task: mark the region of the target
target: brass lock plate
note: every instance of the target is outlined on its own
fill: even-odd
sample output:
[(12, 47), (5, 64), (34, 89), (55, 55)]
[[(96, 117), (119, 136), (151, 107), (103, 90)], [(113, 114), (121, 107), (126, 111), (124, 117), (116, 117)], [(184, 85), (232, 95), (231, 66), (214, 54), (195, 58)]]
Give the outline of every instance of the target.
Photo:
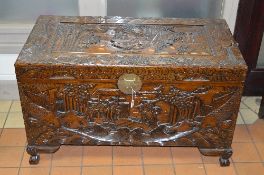
[(137, 92), (141, 89), (142, 85), (142, 82), (139, 76), (135, 74), (124, 74), (119, 77), (118, 82), (117, 84), (120, 91), (126, 94), (131, 94)]

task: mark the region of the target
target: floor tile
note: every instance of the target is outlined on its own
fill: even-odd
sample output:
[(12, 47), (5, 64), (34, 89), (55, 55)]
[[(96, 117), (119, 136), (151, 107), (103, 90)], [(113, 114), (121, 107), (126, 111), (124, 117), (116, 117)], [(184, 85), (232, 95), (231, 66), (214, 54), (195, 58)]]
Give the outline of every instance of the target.
[(203, 163), (211, 164), (215, 164), (219, 163), (219, 156), (207, 156), (201, 155)]
[(241, 101), (243, 102), (249, 97), (246, 96), (242, 96)]
[(264, 167), (262, 163), (235, 163), (236, 169), (238, 173), (238, 175), (263, 175), (264, 173)]
[(251, 142), (251, 139), (247, 128), (246, 125), (236, 125), (233, 139), (233, 142)]
[(174, 163), (178, 164), (183, 163), (202, 163), (201, 155), (197, 148), (185, 147), (175, 147), (171, 148)]
[(245, 124), (243, 119), (242, 118), (241, 113), (239, 111), (236, 123), (238, 125)]
[(20, 164), (24, 150), (24, 147), (1, 147), (0, 150), (0, 167), (19, 167), (20, 165)]
[(170, 148), (168, 147), (143, 147), (143, 156), (144, 164), (172, 164), (172, 160)]
[(249, 132), (251, 136), (255, 142), (264, 142), (264, 136), (263, 132), (264, 124), (264, 120), (262, 119), (258, 119), (255, 123), (251, 125), (247, 125), (247, 126), (249, 130)]
[(233, 151), (232, 160), (235, 162), (260, 162), (261, 160), (253, 143), (233, 143), (232, 145)]
[(81, 171), (81, 167), (52, 167), (51, 171), (51, 175), (80, 175)]
[(143, 175), (143, 170), (142, 166), (114, 166), (113, 169), (113, 175)]
[(17, 81), (15, 80), (1, 80), (0, 83), (0, 99), (4, 100), (8, 100), (13, 99), (18, 100), (19, 98), (19, 94), (18, 90)]
[(260, 155), (263, 162), (264, 162), (264, 143), (256, 143), (256, 145), (258, 152)]
[(21, 112), (15, 112), (13, 113), (9, 113), (8, 115), (8, 119), (7, 117), (6, 123), (4, 127), (5, 128), (23, 128), (25, 127), (24, 124), (23, 116)]
[(0, 113), (0, 128), (3, 128), (7, 117), (7, 113)]
[(240, 105), (240, 109), (247, 109), (248, 107), (241, 101)]
[(3, 130), (0, 140), (0, 146), (25, 146), (26, 140), (26, 136), (25, 129), (21, 128), (23, 129), (3, 129)]
[(230, 166), (225, 167), (221, 167), (220, 164), (204, 164), (206, 170), (206, 174), (209, 175), (236, 175), (235, 169), (233, 165), (234, 164), (230, 164)]
[(82, 156), (82, 147), (80, 146), (61, 146), (61, 147), (58, 151), (53, 154), (52, 162), (52, 166), (79, 166), (81, 164)]
[(83, 160), (83, 165), (112, 165), (112, 147), (110, 146), (86, 146), (84, 147)]
[(203, 164), (177, 164), (175, 169), (176, 175), (205, 175), (205, 172)]
[(174, 175), (174, 170), (172, 165), (148, 165), (144, 166), (144, 169), (145, 175), (163, 175), (161, 174), (168, 175)]
[(261, 101), (261, 97), (259, 96), (252, 96), (247, 98), (242, 102), (251, 109), (256, 112), (260, 111), (259, 110), (260, 103), (258, 103), (259, 100), (259, 102)]
[(0, 175), (17, 175), (18, 173), (19, 168), (0, 168)]
[(83, 167), (82, 170), (82, 175), (112, 175), (112, 166), (98, 166), (94, 167)]
[(140, 165), (142, 164), (141, 149), (140, 147), (121, 147), (117, 146), (119, 147), (113, 147), (113, 164), (116, 165)]
[(258, 115), (256, 113), (249, 109), (240, 109), (240, 112), (243, 119), (246, 125), (247, 124), (253, 124), (258, 119)]
[(36, 167), (38, 168), (21, 168), (19, 172), (19, 175), (49, 175), (50, 169), (51, 168), (42, 168)]
[(22, 111), (21, 106), (21, 105), (20, 101), (13, 101), (12, 106), (11, 104), (10, 112), (21, 112)]
[(40, 160), (38, 164), (36, 165), (30, 165), (29, 163), (29, 159), (30, 155), (26, 152), (24, 152), (23, 159), (21, 165), (21, 167), (49, 167), (51, 164), (51, 159), (52, 155), (51, 157), (52, 154), (47, 154), (41, 153), (40, 156)]
[(0, 101), (0, 112), (8, 112), (10, 108), (12, 101)]

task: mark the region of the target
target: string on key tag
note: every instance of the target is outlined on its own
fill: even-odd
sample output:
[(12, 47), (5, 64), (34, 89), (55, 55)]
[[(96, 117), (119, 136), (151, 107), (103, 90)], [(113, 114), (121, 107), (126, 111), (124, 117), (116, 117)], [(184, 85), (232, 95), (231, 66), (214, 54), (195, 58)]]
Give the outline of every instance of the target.
[(131, 97), (132, 95), (131, 100), (131, 108), (135, 107), (134, 106), (134, 94), (136, 98), (136, 91), (134, 91), (134, 90), (131, 86)]

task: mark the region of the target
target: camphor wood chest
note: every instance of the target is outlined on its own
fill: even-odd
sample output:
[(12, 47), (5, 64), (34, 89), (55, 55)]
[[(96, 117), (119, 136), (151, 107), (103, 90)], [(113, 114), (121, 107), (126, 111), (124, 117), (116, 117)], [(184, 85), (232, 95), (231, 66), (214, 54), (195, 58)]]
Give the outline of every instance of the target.
[(55, 152), (62, 144), (81, 145), (117, 145), (140, 146), (196, 146), (203, 155), (220, 156), (220, 164), (227, 167), (232, 153), (231, 145), (245, 77), (247, 68), (238, 48), (232, 37), (225, 21), (219, 20), (156, 18), (89, 17), (74, 17), (40, 16), (37, 21), (15, 64), (18, 83), (28, 143), (27, 152), (31, 155), (30, 164), (39, 163), (39, 152)]

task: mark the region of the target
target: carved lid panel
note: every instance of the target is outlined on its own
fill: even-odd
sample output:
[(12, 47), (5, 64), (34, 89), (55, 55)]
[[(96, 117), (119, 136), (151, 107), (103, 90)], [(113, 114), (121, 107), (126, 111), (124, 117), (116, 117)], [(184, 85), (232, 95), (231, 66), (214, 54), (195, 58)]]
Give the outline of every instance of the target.
[(142, 81), (151, 81), (155, 80), (170, 81), (239, 81), (244, 81), (247, 69), (243, 58), (224, 20), (202, 19), (151, 18), (95, 17), (73, 17), (51, 16), (40, 16), (37, 21), (15, 64), (18, 79), (23, 78), (32, 79), (106, 79), (117, 80), (122, 74), (134, 74), (139, 75)]
[(62, 22), (57, 27), (55, 35), (55, 41), (52, 48), (52, 53), (76, 53), (88, 55), (91, 54), (105, 55), (110, 54), (116, 54), (125, 56), (130, 55), (149, 55), (147, 56), (156, 55), (166, 56), (179, 55), (193, 55), (208, 56), (214, 54), (211, 47), (208, 43), (207, 37), (203, 25), (178, 25), (142, 24), (117, 24), (107, 23), (97, 24), (66, 22)]
[(40, 16), (24, 47), (19, 56), (17, 64), (67, 64), (84, 65), (145, 66), (195, 66), (218, 67), (240, 66), (245, 67), (245, 63), (234, 41), (225, 21), (221, 20), (187, 19), (163, 18), (133, 18), (111, 17), (69, 17), (47, 16)]

